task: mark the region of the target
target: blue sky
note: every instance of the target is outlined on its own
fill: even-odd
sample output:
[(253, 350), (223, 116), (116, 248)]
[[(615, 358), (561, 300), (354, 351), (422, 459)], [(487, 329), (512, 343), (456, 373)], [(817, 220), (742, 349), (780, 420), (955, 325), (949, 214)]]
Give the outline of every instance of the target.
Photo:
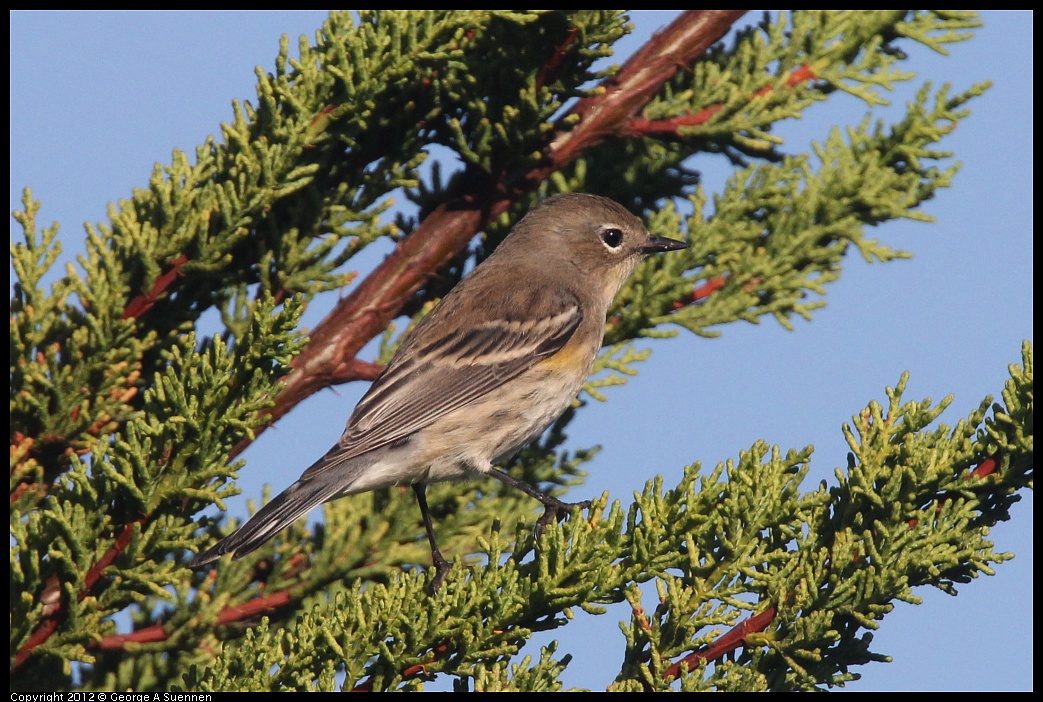
[[(652, 345), (654, 353), (637, 378), (581, 412), (570, 433), (573, 446), (603, 445), (586, 483), (568, 496), (578, 500), (605, 492), (626, 503), (657, 472), (676, 485), (684, 465), (701, 460), (706, 471), (761, 439), (785, 448), (816, 446), (808, 490), (846, 463), (841, 424), (911, 371), (907, 399), (956, 397), (941, 421), (951, 426), (988, 395), (998, 396), (1023, 339), (1032, 339), (1032, 13), (988, 11), (985, 26), (971, 42), (952, 46), (949, 58), (916, 48), (908, 68), (920, 77), (892, 98), (901, 107), (923, 80), (960, 90), (988, 79), (995, 87), (970, 105), (973, 113), (943, 145), (964, 164), (954, 183), (923, 208), (937, 223), (891, 222), (870, 234), (914, 254), (913, 260), (873, 266), (851, 257), (841, 280), (829, 289), (826, 308), (788, 332), (773, 322), (728, 325), (714, 341), (692, 337)], [(326, 14), (318, 11), (71, 13), (11, 12), (10, 209), (17, 209), (25, 185), (43, 202), (40, 223), (60, 222), (67, 257), (82, 249), (83, 223), (104, 221), (107, 205), (146, 185), (154, 162), (169, 163), (172, 149), (192, 150), (231, 116), (231, 99), (254, 99), (254, 66), (270, 71), (281, 34), (313, 36)], [(873, 649), (894, 657), (894, 663), (866, 665), (848, 690), (1031, 690), (1033, 648), (1032, 495), (1013, 509), (1013, 519), (991, 531), (998, 550), (1017, 554), (994, 575), (960, 587), (956, 599), (923, 589), (923, 606), (898, 605), (876, 632)], [(229, 502), (231, 513), (244, 517), (246, 500), (258, 498), (263, 482), (280, 491), (302, 471), (301, 445), (317, 458), (334, 442), (363, 388), (356, 384), (315, 396), (250, 447), (240, 484), (245, 494)], [(627, 608), (614, 608), (600, 618), (577, 613), (578, 621), (553, 635), (574, 658), (564, 677), (566, 684), (603, 690), (619, 668), (623, 641), (616, 622), (628, 618)], [(858, 122), (866, 112), (863, 104), (843, 97), (782, 128), (787, 151), (803, 151), (833, 124)], [(636, 11), (634, 35), (618, 46), (621, 58), (674, 16), (675, 11)], [(313, 303), (304, 324), (314, 327), (333, 301)], [(707, 163), (707, 185), (720, 184), (724, 172)], [(12, 239), (21, 232), (11, 219)]]

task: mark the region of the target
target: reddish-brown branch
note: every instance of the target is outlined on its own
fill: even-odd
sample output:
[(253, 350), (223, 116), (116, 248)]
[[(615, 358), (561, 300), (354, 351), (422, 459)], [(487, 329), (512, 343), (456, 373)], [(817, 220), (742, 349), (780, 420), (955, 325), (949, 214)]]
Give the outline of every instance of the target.
[(358, 379), (372, 381), (376, 379), (384, 369), (384, 365), (365, 361), (356, 358), (349, 361), (349, 371)]
[(569, 47), (574, 44), (579, 35), (579, 30), (575, 28), (570, 28), (566, 33), (565, 39), (557, 46), (551, 57), (541, 69), (537, 75), (535, 84), (537, 88), (541, 88), (548, 84), (560, 67)]
[(523, 176), (518, 188), (508, 188), (505, 178), (489, 185), (485, 194), (474, 194), (438, 207), (316, 327), (304, 351), (297, 357), (270, 414), (270, 423), (279, 419), (308, 396), (331, 385), (359, 379), (355, 357), (364, 345), (382, 331), (433, 273), (461, 251), (486, 222), (502, 213), (526, 191), (531, 191), (550, 176), (608, 138), (622, 134), (625, 127), (676, 72), (688, 66), (726, 33), (745, 10), (688, 10), (659, 32), (625, 63), (615, 77), (605, 82), (596, 95), (578, 101), (570, 113), (580, 119), (571, 130), (558, 133), (547, 147), (545, 160)]
[(967, 478), (982, 478), (987, 476), (994, 472), (998, 466), (998, 462), (999, 454), (997, 453), (983, 461), (977, 468), (970, 472)]
[(174, 281), (182, 275), (180, 269), (190, 260), (183, 253), (172, 261), (169, 269), (158, 277), (151, 288), (147, 292), (137, 295), (126, 307), (121, 317), (122, 319), (137, 318), (149, 310), (168, 288), (172, 285)]
[[(685, 115), (659, 120), (649, 120), (639, 115), (634, 116), (625, 126), (621, 132), (626, 136), (679, 136), (679, 129), (687, 127), (700, 126), (710, 121), (724, 107), (723, 103), (705, 107), (694, 114)], [(813, 70), (808, 65), (803, 65), (792, 72), (785, 81), (788, 86), (793, 87), (805, 81), (812, 80), (817, 77)], [(761, 97), (767, 95), (774, 89), (770, 86), (765, 86), (754, 93), (753, 97)]]
[[(715, 660), (745, 644), (748, 634), (764, 631), (774, 620), (777, 614), (776, 606), (771, 606), (763, 611), (741, 622), (704, 649), (694, 652), (674, 663), (664, 672), (664, 678), (673, 679), (680, 675), (682, 664), (687, 664), (690, 670), (701, 662)], [(985, 460), (974, 470), (969, 473), (968, 477), (984, 477), (994, 472), (997, 466), (997, 456), (991, 456)], [(910, 520), (910, 527), (915, 526), (916, 520)]]
[(746, 619), (716, 640), (713, 644), (699, 651), (694, 652), (675, 662), (664, 673), (664, 679), (676, 679), (681, 673), (682, 665), (687, 665), (690, 670), (695, 668), (700, 662), (715, 660), (735, 650), (746, 643), (746, 639), (749, 634), (764, 631), (774, 620), (777, 613), (775, 606), (771, 606), (763, 611)]
[(728, 282), (728, 275), (722, 275), (710, 279), (700, 285), (696, 286), (689, 294), (674, 302), (672, 307), (676, 310), (698, 301), (708, 298), (712, 294), (723, 287)]
[[(56, 581), (41, 593), (41, 599), (55, 599), (58, 603), (43, 622), (35, 630), (16, 654), (10, 669), (13, 673), (31, 657), (34, 650), (48, 640), (60, 624), (67, 617), (69, 608), (68, 603), (61, 601), (60, 584)], [(88, 571), (84, 580), (84, 586), (76, 598), (81, 602), (90, 592), (105, 568), (112, 564), (119, 555), (123, 553), (129, 544), (137, 527), (146, 520), (142, 518), (134, 522), (124, 525), (120, 534), (109, 549)]]
[(580, 118), (573, 129), (558, 133), (549, 146), (548, 163), (529, 172), (528, 177), (534, 187), (564, 166), (574, 161), (589, 149), (611, 137), (625, 136), (627, 126), (678, 71), (686, 69), (725, 34), (747, 10), (690, 10), (684, 12), (670, 24), (654, 34), (652, 38), (624, 63), (617, 75), (605, 81), (596, 94), (579, 101), (569, 113)]
[(707, 122), (722, 109), (723, 105), (718, 104), (709, 106), (694, 114), (677, 116), (672, 118), (659, 120), (649, 120), (641, 116), (636, 116), (625, 126), (625, 134), (629, 136), (677, 136), (681, 127), (699, 126)]
[[(965, 475), (965, 479), (979, 478), (983, 478), (993, 473), (997, 469), (1000, 454), (996, 453), (986, 459), (973, 470), (969, 472)], [(945, 493), (936, 501), (935, 508), (936, 511), (941, 511), (943, 504), (953, 497), (953, 493)], [(910, 528), (914, 528), (918, 523), (917, 518), (912, 518), (907, 521)]]
[[(244, 620), (275, 611), (290, 604), (293, 600), (292, 590), (283, 590), (269, 595), (255, 598), (240, 605), (226, 608), (218, 614), (215, 625), (225, 625)], [(104, 637), (96, 644), (87, 647), (105, 650), (123, 650), (128, 643), (152, 643), (166, 640), (169, 634), (161, 623), (126, 634), (113, 635)]]
[[(429, 676), (425, 667), (444, 657), (450, 648), (449, 643), (443, 643), (434, 647), (432, 650), (433, 655), (427, 659), (424, 663), (420, 663), (409, 666), (403, 670), (402, 675), (403, 679), (421, 678)], [(373, 692), (373, 677), (369, 676), (349, 691), (352, 692)]]

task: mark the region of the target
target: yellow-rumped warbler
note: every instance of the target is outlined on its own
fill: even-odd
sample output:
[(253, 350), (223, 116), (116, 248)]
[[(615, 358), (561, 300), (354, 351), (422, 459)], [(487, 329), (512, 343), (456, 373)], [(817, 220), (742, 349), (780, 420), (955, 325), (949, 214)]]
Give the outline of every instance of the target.
[(192, 560), (190, 566), (204, 565), (229, 552), (237, 558), (254, 550), (313, 507), (341, 496), (394, 485), (412, 484), (421, 509), (436, 569), (436, 586), (450, 567), (438, 550), (425, 497), (425, 483), (488, 474), (533, 496), (547, 508), (540, 526), (572, 507), (494, 467), (537, 437), (566, 410), (580, 390), (602, 345), (608, 306), (641, 259), (648, 254), (687, 248), (683, 242), (651, 235), (640, 220), (616, 202), (594, 195), (565, 194), (551, 197), (520, 220), (495, 251), (464, 279), (405, 337), (390, 362), (357, 405), (338, 443), (301, 475), (300, 479), (268, 503), (238, 530)]

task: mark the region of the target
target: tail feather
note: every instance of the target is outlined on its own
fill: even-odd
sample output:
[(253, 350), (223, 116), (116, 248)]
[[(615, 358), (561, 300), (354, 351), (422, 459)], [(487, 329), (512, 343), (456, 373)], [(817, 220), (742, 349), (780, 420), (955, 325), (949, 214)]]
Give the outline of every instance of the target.
[(236, 531), (188, 562), (189, 567), (198, 567), (217, 560), (224, 555), (230, 553), (237, 559), (257, 549), (277, 533), (314, 507), (334, 497), (343, 486), (334, 481), (314, 480), (299, 480), (273, 499)]

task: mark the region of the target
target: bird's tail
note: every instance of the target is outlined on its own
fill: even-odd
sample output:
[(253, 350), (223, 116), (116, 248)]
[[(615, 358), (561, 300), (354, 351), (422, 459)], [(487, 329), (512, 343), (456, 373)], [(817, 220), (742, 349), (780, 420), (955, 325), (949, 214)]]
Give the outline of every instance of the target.
[(236, 531), (207, 550), (197, 555), (188, 563), (189, 567), (198, 567), (214, 561), (230, 552), (235, 560), (257, 549), (270, 539), (278, 532), (295, 521), (306, 512), (340, 493), (341, 486), (331, 481), (302, 479), (292, 485), (266, 505)]

